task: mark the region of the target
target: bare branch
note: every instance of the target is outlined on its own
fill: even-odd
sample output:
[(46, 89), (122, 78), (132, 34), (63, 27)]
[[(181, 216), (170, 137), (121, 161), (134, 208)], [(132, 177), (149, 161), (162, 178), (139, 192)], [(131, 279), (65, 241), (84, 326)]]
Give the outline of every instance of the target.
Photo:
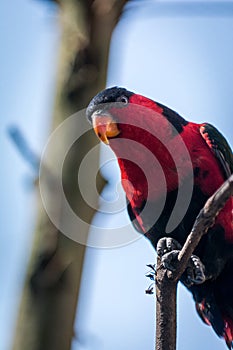
[(177, 281), (169, 278), (167, 272), (167, 270), (163, 268), (160, 257), (158, 255), (157, 259), (156, 282), (156, 350), (176, 350), (176, 330), (177, 326), (176, 313), (176, 303), (177, 285)]

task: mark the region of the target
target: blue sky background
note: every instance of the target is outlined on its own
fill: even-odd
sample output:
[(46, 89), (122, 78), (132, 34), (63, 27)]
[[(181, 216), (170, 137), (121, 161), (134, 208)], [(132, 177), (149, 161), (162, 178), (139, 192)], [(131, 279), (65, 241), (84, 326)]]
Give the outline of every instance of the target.
[[(202, 1), (195, 1), (195, 11), (192, 3), (187, 0), (185, 6), (176, 7), (172, 1), (134, 1), (128, 8), (114, 32), (110, 55), (108, 86), (119, 85), (140, 93), (166, 104), (188, 119), (199, 122), (206, 121), (213, 123), (225, 134), (231, 144), (233, 144), (233, 109), (232, 88), (233, 74), (232, 66), (233, 58), (233, 2), (229, 0), (219, 8), (215, 2), (208, 1), (209, 9), (203, 14), (205, 7)], [(2, 101), (1, 112), (0, 138), (2, 153), (2, 192), (0, 251), (0, 335), (1, 341), (0, 350), (9, 350), (26, 266), (30, 253), (33, 228), (35, 224), (37, 199), (33, 186), (35, 175), (27, 164), (21, 158), (9, 139), (6, 129), (13, 124), (17, 124), (23, 132), (32, 148), (40, 154), (49, 132), (56, 75), (56, 59), (58, 51), (59, 30), (55, 8), (46, 3), (29, 0), (18, 0), (15, 4), (6, 1), (2, 6), (0, 36), (4, 50), (0, 55), (2, 69), (1, 88)], [(87, 251), (81, 296), (75, 330), (80, 339), (73, 342), (73, 350), (154, 349), (154, 298), (145, 295), (144, 291), (149, 283), (144, 275), (147, 270), (145, 265), (154, 261), (154, 252), (146, 240), (140, 239), (134, 243), (121, 248), (109, 249), (100, 249), (88, 248)], [(218, 339), (210, 327), (205, 326), (196, 314), (191, 296), (180, 286), (178, 305), (178, 350), (210, 349), (221, 350), (225, 349), (224, 342)], [(108, 218), (108, 224), (118, 223), (122, 218), (116, 215)], [(106, 196), (114, 190), (111, 184), (105, 191)], [(112, 177), (112, 172), (106, 171), (106, 177)], [(103, 220), (102, 216), (97, 216), (95, 220)]]

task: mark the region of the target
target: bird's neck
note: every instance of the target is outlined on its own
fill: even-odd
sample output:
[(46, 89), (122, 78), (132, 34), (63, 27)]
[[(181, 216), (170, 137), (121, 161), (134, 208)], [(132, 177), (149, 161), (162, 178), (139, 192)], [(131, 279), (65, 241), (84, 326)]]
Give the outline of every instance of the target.
[(153, 201), (157, 200), (163, 196), (166, 196), (166, 193), (176, 189), (178, 185), (178, 181), (176, 169), (170, 164), (170, 166), (166, 163), (155, 158), (153, 161), (142, 158), (138, 154), (138, 164), (128, 159), (118, 158), (118, 161), (121, 172), (122, 185), (128, 199), (133, 206), (139, 208), (148, 200)]
[(136, 207), (140, 207), (140, 204), (148, 200), (154, 201), (158, 200), (162, 196), (166, 196), (166, 193), (177, 189), (179, 185), (193, 170), (189, 152), (183, 141), (182, 137), (178, 134), (166, 140), (160, 139), (146, 132), (137, 134), (137, 127), (134, 131), (127, 134), (122, 132), (118, 138), (110, 140), (110, 145), (117, 157), (121, 173), (122, 184), (129, 201), (134, 203)]
[(125, 192), (128, 199), (134, 207), (140, 208), (143, 202), (147, 200), (148, 194), (148, 183), (146, 177), (144, 173), (138, 165), (131, 161), (127, 159), (118, 158), (118, 161), (121, 172), (121, 178), (122, 186)]

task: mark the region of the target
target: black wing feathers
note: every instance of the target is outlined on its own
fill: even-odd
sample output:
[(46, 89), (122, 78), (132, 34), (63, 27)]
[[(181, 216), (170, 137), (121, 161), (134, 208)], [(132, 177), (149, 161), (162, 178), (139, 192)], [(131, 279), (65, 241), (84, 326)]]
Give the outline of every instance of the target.
[(226, 179), (233, 173), (233, 155), (230, 147), (228, 143), (224, 137), (213, 125), (206, 123), (200, 127), (200, 132), (203, 138), (218, 160)]

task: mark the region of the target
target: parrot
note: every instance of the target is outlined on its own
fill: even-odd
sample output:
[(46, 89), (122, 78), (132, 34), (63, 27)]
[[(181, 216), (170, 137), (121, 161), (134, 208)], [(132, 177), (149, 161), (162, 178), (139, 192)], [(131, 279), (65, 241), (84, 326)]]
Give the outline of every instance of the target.
[[(174, 263), (192, 228), (197, 216), (209, 197), (233, 174), (233, 155), (229, 144), (222, 134), (212, 125), (206, 122), (199, 124), (187, 120), (170, 108), (145, 96), (129, 91), (122, 87), (114, 86), (99, 92), (90, 102), (86, 110), (86, 116), (98, 138), (112, 149), (116, 157), (120, 170), (122, 186), (126, 196), (127, 211), (131, 222), (134, 228), (148, 239), (161, 257), (165, 268), (174, 270)], [(189, 261), (187, 268), (182, 276), (181, 281), (193, 295), (197, 312), (204, 323), (212, 327), (218, 336), (224, 338), (228, 348), (233, 350), (233, 197), (229, 198), (214, 223), (202, 237)]]

